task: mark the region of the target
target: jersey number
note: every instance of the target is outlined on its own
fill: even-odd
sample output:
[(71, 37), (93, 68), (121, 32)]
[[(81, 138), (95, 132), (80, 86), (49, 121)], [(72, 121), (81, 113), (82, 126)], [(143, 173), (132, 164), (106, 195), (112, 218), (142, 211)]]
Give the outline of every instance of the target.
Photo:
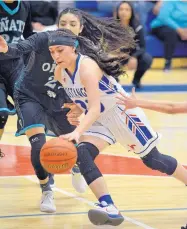
[(44, 85), (52, 89), (54, 89), (56, 85), (56, 81), (57, 82), (54, 78), (54, 76), (52, 76), (48, 78), (48, 82)]

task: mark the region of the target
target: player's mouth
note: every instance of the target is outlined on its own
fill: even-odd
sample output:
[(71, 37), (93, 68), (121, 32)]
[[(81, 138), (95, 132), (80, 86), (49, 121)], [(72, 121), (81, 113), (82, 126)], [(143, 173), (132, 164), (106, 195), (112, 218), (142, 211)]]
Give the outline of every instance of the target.
[(63, 63), (63, 61), (58, 61), (55, 63), (59, 64)]

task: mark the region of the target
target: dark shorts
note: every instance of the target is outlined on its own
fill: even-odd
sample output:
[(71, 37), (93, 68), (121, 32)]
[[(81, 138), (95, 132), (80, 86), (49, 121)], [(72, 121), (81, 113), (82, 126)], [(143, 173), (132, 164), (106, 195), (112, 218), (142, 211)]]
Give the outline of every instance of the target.
[(66, 117), (67, 112), (61, 110), (53, 112), (52, 109), (47, 109), (45, 108), (38, 102), (19, 94), (20, 93), (15, 93), (14, 95), (14, 99), (18, 117), (17, 131), (16, 136), (19, 136), (23, 134), (29, 129), (37, 127), (44, 127), (46, 131), (47, 130), (51, 131), (57, 136), (64, 134), (66, 134), (72, 132), (75, 128), (74, 126), (70, 125)]
[(8, 100), (8, 95), (5, 85), (2, 83), (0, 83), (0, 116), (9, 115), (15, 115), (16, 113), (16, 111), (13, 104)]

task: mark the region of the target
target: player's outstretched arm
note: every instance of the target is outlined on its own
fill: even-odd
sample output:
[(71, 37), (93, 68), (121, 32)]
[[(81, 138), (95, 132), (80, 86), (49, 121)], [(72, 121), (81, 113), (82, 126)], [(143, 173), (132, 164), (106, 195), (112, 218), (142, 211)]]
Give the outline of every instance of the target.
[(45, 32), (41, 33), (37, 33), (31, 36), (27, 39), (19, 42), (20, 43), (14, 44), (7, 44), (3, 37), (1, 35), (0, 38), (0, 60), (11, 59), (18, 58), (25, 54), (28, 54), (32, 52), (32, 51), (39, 52), (43, 49), (44, 45), (44, 44), (48, 42), (48, 34)]
[(133, 87), (131, 96), (127, 96), (122, 93), (118, 96), (117, 97), (118, 101), (117, 104), (124, 105), (125, 107), (124, 112), (128, 109), (132, 109), (138, 107), (146, 109), (164, 113), (170, 114), (187, 113), (187, 102), (177, 102), (163, 101), (145, 100), (137, 98), (135, 93), (135, 89)]

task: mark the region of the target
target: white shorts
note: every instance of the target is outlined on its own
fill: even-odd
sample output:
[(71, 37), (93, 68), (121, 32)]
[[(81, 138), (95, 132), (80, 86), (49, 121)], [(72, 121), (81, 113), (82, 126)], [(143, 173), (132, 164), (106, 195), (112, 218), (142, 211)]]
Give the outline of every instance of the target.
[(137, 154), (141, 157), (143, 157), (149, 153), (157, 144), (160, 137), (151, 127), (142, 109), (138, 108), (127, 110), (122, 116), (123, 107), (118, 105), (117, 105), (103, 115), (94, 123), (90, 129), (82, 135), (88, 135), (95, 136), (102, 139), (106, 141), (110, 144), (115, 144), (113, 143), (118, 142), (126, 148), (131, 151)]

